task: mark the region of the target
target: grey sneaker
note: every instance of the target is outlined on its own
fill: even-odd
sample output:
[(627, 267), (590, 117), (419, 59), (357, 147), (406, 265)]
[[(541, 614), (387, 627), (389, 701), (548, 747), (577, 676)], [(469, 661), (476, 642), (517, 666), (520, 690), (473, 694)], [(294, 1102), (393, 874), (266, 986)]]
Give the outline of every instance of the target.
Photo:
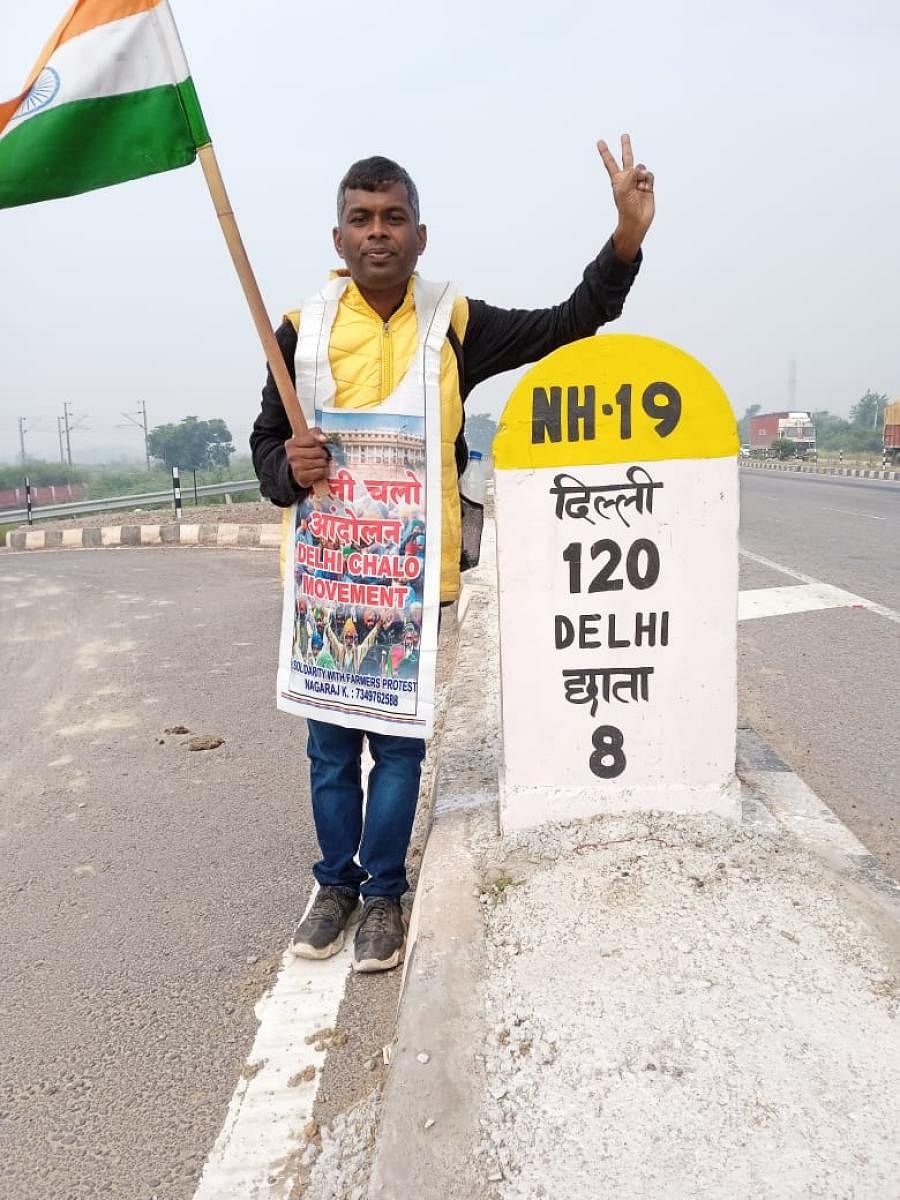
[(405, 948), (406, 932), (399, 899), (387, 897), (374, 897), (366, 900), (355, 940), (353, 966), (354, 972), (374, 972), (392, 969), (402, 962)]
[(344, 944), (346, 930), (358, 909), (359, 900), (351, 891), (329, 886), (322, 886), (318, 890), (310, 910), (295, 931), (291, 943), (291, 950), (297, 956), (310, 959), (325, 959), (339, 952)]

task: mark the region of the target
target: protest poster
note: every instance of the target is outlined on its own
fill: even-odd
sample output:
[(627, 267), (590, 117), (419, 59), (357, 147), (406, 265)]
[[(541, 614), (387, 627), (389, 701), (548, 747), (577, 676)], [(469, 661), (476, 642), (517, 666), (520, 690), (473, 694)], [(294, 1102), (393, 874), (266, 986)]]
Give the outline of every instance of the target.
[[(288, 521), (277, 703), (283, 711), (369, 731), (419, 737), (428, 736), (432, 727), (440, 577), (440, 447), (435, 437), (437, 464), (427, 462), (426, 415), (392, 411), (384, 404), (375, 411), (327, 409), (316, 412), (316, 423), (329, 438), (332, 466), (327, 497), (311, 493), (291, 509)], [(428, 495), (427, 479), (437, 480), (437, 501)]]

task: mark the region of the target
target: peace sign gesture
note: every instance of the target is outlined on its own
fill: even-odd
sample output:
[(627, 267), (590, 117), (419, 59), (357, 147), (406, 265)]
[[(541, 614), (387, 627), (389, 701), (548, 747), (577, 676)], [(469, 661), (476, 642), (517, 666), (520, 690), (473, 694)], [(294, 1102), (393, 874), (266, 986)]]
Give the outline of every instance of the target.
[(622, 164), (621, 168), (604, 140), (598, 141), (597, 148), (611, 180), (614, 201), (618, 212), (618, 227), (612, 239), (617, 256), (628, 262), (632, 262), (655, 215), (654, 186), (654, 176), (643, 163), (634, 164), (634, 157), (629, 135), (624, 133), (621, 138)]

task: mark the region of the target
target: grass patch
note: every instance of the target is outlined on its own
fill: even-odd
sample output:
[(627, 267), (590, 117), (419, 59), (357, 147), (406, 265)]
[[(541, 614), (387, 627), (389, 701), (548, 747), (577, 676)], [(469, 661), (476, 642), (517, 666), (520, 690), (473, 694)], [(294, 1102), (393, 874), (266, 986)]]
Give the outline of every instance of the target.
[(505, 901), (506, 897), (510, 890), (521, 886), (525, 883), (524, 879), (516, 879), (506, 873), (502, 873), (496, 878), (491, 883), (486, 893), (492, 898), (495, 903), (500, 903)]

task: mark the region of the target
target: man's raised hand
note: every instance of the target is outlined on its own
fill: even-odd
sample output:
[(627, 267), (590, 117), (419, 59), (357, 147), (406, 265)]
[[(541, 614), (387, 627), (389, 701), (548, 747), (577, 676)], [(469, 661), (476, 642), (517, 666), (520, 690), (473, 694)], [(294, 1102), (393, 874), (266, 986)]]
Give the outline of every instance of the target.
[(627, 262), (633, 262), (655, 215), (654, 188), (654, 175), (641, 162), (634, 166), (634, 158), (629, 135), (624, 133), (621, 137), (622, 163), (620, 167), (605, 141), (598, 141), (597, 148), (611, 180), (614, 200), (618, 214), (618, 225), (613, 237), (613, 244), (617, 257)]

